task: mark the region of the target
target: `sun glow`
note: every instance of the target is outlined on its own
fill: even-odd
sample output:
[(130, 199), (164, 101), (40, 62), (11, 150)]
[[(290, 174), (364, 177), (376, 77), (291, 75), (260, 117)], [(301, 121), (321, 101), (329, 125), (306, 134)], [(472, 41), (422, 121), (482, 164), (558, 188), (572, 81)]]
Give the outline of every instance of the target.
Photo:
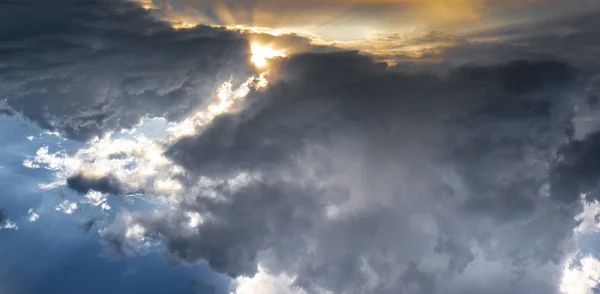
[(271, 46), (263, 45), (256, 43), (251, 43), (251, 54), (252, 52), (251, 62), (256, 66), (260, 68), (265, 68), (268, 64), (268, 60), (278, 57), (286, 57), (285, 49), (273, 49)]

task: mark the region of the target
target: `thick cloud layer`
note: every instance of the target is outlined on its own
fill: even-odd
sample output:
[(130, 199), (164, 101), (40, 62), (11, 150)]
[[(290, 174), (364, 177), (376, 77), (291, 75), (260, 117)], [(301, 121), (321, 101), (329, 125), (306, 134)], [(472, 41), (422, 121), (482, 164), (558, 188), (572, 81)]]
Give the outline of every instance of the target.
[(0, 95), (8, 108), (3, 108), (2, 113), (19, 112), (45, 129), (60, 132), (72, 139), (85, 140), (108, 131), (134, 127), (143, 117), (165, 117), (170, 120), (178, 120), (186, 117), (202, 104), (217, 84), (247, 70), (248, 42), (238, 34), (220, 29), (200, 26), (192, 30), (176, 31), (166, 24), (155, 20), (136, 4), (119, 0), (99, 1), (60, 0), (56, 1), (32, 0), (28, 1), (4, 1), (0, 3)]
[[(250, 94), (243, 112), (220, 117), (196, 136), (183, 138), (172, 146), (166, 154), (188, 171), (187, 189), (174, 211), (154, 215), (134, 214), (124, 219), (119, 229), (105, 231), (105, 237), (123, 245), (132, 240), (131, 228), (139, 227), (140, 236), (160, 238), (172, 255), (187, 262), (206, 260), (217, 270), (233, 276), (253, 276), (261, 265), (274, 274), (283, 273), (296, 278), (293, 284), (309, 292), (360, 293), (557, 293), (559, 273), (564, 256), (573, 249), (572, 237), (581, 205), (578, 173), (585, 173), (593, 183), (598, 177), (576, 161), (565, 161), (562, 154), (580, 152), (589, 161), (590, 155), (576, 145), (594, 143), (573, 141), (573, 106), (588, 97), (572, 96), (586, 86), (589, 74), (558, 60), (527, 61), (519, 60), (485, 66), (472, 65), (450, 69), (445, 76), (396, 72), (355, 52), (296, 55), (282, 61), (275, 70), (278, 80), (265, 91)], [(224, 180), (242, 172), (257, 175), (241, 184)], [(190, 227), (190, 213), (198, 213), (204, 220)], [(216, 180), (218, 184), (203, 185), (206, 176)]]
[[(166, 191), (170, 209), (156, 212), (121, 213), (114, 225), (100, 230), (104, 241), (125, 254), (134, 254), (158, 239), (170, 258), (183, 262), (207, 261), (213, 269), (236, 278), (261, 274), (290, 277), (296, 290), (311, 293), (558, 293), (563, 260), (575, 249), (573, 236), (583, 204), (598, 199), (598, 129), (580, 117), (596, 114), (596, 69), (584, 53), (581, 60), (561, 49), (551, 53), (544, 45), (561, 41), (550, 36), (532, 40), (515, 51), (464, 44), (455, 49), (473, 53), (474, 62), (481, 56), (495, 57), (458, 66), (435, 65), (437, 73), (408, 71), (402, 66), (390, 68), (361, 53), (345, 51), (297, 54), (271, 62), (269, 86), (265, 89), (248, 88), (248, 94), (238, 111), (220, 115), (197, 129), (194, 135), (157, 142), (152, 150), (167, 149), (164, 154), (139, 152), (139, 143), (122, 155), (133, 158), (135, 172), (125, 172), (128, 160), (102, 170), (116, 173), (99, 173), (100, 165), (80, 158), (97, 158), (107, 165), (119, 149), (108, 138), (77, 154), (77, 168), (87, 172), (69, 174), (65, 184), (83, 194), (95, 191), (116, 194), (132, 192), (124, 188), (152, 188), (151, 200), (163, 200), (160, 190)], [(103, 6), (94, 2), (92, 11), (117, 12), (119, 7), (131, 8), (142, 24), (107, 34), (106, 38), (120, 37), (130, 54), (121, 59), (119, 50), (109, 53), (110, 74), (85, 72), (102, 64), (63, 59), (56, 72), (23, 67), (37, 75), (19, 74), (8, 91), (7, 106), (44, 126), (79, 139), (135, 124), (143, 115), (182, 117), (203, 100), (196, 90), (223, 79), (216, 74), (229, 59), (233, 68), (245, 66), (245, 42), (232, 33), (204, 27), (177, 33), (120, 1)], [(101, 82), (138, 72), (125, 64), (157, 61), (168, 50), (176, 50), (176, 69), (185, 68), (181, 84), (163, 84), (176, 74), (162, 68), (163, 60), (138, 71), (144, 82), (135, 87), (125, 82), (115, 92), (103, 91), (100, 99), (76, 99), (68, 95), (47, 95), (63, 88), (39, 77), (84, 69), (83, 82), (72, 86), (88, 90), (107, 89)], [(54, 163), (57, 157), (45, 150), (34, 163)], [(106, 22), (92, 22), (100, 33), (112, 26), (113, 16)], [(587, 29), (573, 32), (570, 41), (589, 34)], [(80, 71), (74, 71), (67, 79), (79, 79)], [(191, 43), (208, 50), (193, 52)], [(587, 42), (578, 45), (591, 49), (579, 52), (594, 52)], [(88, 112), (107, 114), (105, 120)], [(10, 40), (21, 40), (15, 35), (9, 35)]]

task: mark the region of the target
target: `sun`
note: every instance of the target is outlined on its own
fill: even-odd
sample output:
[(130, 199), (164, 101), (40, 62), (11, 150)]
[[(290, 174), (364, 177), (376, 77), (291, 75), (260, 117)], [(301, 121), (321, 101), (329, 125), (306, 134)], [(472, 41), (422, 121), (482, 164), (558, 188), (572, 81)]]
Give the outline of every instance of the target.
[(257, 67), (262, 68), (267, 67), (269, 59), (272, 59), (278, 57), (286, 57), (285, 49), (274, 49), (270, 46), (264, 45), (257, 43), (251, 43), (251, 50), (252, 56), (250, 61)]

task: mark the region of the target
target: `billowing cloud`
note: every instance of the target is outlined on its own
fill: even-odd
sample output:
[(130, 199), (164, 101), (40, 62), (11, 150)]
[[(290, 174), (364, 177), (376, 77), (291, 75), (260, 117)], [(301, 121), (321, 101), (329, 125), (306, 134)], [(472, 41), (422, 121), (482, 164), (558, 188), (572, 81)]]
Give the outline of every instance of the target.
[[(20, 2), (3, 2), (0, 11), (0, 36), (2, 43), (0, 50), (0, 95), (4, 101), (2, 113), (19, 112), (45, 129), (59, 132), (72, 139), (84, 140), (103, 135), (108, 131), (134, 127), (143, 117), (163, 117), (175, 121), (185, 118), (203, 104), (205, 96), (224, 80), (250, 70), (247, 64), (248, 46), (246, 39), (237, 34), (221, 29), (200, 26), (192, 30), (178, 31), (166, 24), (155, 20), (136, 4), (120, 0), (76, 2), (64, 0), (54, 1), (35, 0)], [(15, 23), (28, 24), (15, 27)]]
[[(185, 130), (157, 139), (134, 135), (126, 138), (106, 137), (93, 140), (74, 152), (50, 152), (46, 146), (24, 164), (54, 170), (58, 180), (45, 188), (66, 184), (93, 205), (105, 204), (107, 195), (138, 193), (140, 197), (163, 206), (164, 210), (119, 212), (115, 222), (99, 231), (104, 243), (126, 256), (162, 247), (169, 259), (185, 263), (206, 262), (215, 270), (235, 278), (239, 293), (245, 293), (245, 286), (264, 281), (272, 283), (263, 291), (299, 293), (462, 293), (589, 293), (597, 281), (597, 260), (586, 258), (580, 268), (567, 266), (577, 249), (575, 235), (590, 206), (597, 200), (599, 128), (581, 117), (594, 117), (597, 68), (586, 61), (594, 50), (585, 38), (591, 31), (571, 22), (577, 29), (567, 36), (571, 46), (589, 48), (579, 58), (565, 47), (551, 48), (545, 45), (561, 43), (563, 35), (523, 38), (515, 50), (511, 42), (453, 44), (444, 57), (458, 62), (433, 65), (434, 72), (387, 66), (360, 52), (335, 50), (293, 54), (270, 61), (268, 87), (258, 87), (260, 78), (249, 72), (238, 88), (224, 80), (226, 103), (215, 103), (212, 94), (179, 104), (156, 97), (174, 73), (153, 67), (140, 69), (142, 77), (149, 72), (161, 72), (138, 92), (116, 91), (105, 108), (117, 111), (115, 123), (73, 122), (82, 108), (72, 96), (56, 101), (44, 112), (62, 124), (45, 124), (25, 102), (35, 93), (37, 83), (17, 81), (7, 105), (49, 129), (61, 131), (72, 138), (82, 138), (133, 125), (144, 116), (179, 117)], [(237, 33), (205, 27), (175, 31), (163, 23), (147, 23), (148, 16), (120, 2), (111, 3), (104, 12), (124, 5), (144, 20), (142, 28), (159, 30), (133, 39), (177, 52), (178, 68), (188, 68), (190, 60), (230, 62), (233, 68), (247, 66), (246, 43)], [(178, 46), (198, 37), (198, 47), (222, 44), (213, 50), (190, 53)], [(142, 63), (166, 52), (148, 50), (121, 60)], [(210, 81), (219, 81), (217, 66), (206, 69), (195, 62), (192, 73), (207, 75)], [(76, 202), (64, 201), (55, 208), (69, 214), (79, 208)], [(137, 70), (114, 64), (116, 76)], [(99, 33), (111, 25), (112, 13), (100, 23)], [(135, 31), (135, 26), (115, 32), (111, 37)], [(218, 55), (232, 43), (235, 49), (227, 56)], [(85, 231), (94, 227), (95, 220), (84, 225)], [(74, 68), (87, 63), (74, 59)], [(133, 117), (131, 124), (119, 122)], [(143, 100), (149, 108), (138, 107)]]
[[(185, 191), (174, 205), (177, 209), (162, 213), (133, 214), (102, 235), (113, 243), (129, 249), (141, 238), (159, 238), (171, 256), (189, 263), (206, 259), (214, 269), (235, 277), (254, 276), (262, 267), (276, 276), (292, 277), (294, 287), (310, 293), (482, 293), (558, 293), (558, 282), (548, 283), (547, 276), (561, 277), (563, 256), (573, 250), (573, 230), (579, 225), (575, 218), (582, 210), (579, 190), (565, 189), (560, 177), (569, 177), (569, 168), (580, 170), (578, 165), (562, 161), (562, 150), (572, 148), (572, 106), (585, 97), (570, 97), (570, 93), (584, 87), (588, 74), (560, 61), (512, 61), (484, 66), (465, 66), (451, 69), (444, 76), (397, 72), (355, 52), (297, 54), (281, 61), (273, 70), (277, 80), (264, 91), (251, 92), (243, 112), (219, 116), (196, 135), (182, 138), (168, 149), (167, 156), (186, 170)], [(202, 221), (191, 227), (189, 213), (202, 215)], [(226, 180), (241, 174), (256, 174), (241, 182)]]

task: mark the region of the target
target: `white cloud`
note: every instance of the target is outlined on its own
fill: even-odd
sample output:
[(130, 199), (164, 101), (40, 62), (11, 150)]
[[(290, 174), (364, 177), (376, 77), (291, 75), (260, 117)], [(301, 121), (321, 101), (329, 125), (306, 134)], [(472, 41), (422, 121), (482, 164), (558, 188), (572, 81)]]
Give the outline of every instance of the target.
[(36, 164), (33, 160), (29, 159), (25, 159), (23, 163), (23, 166), (31, 169), (35, 169), (40, 168), (40, 165)]
[(30, 222), (34, 222), (38, 220), (40, 216), (34, 209), (29, 209), (28, 212), (28, 219)]
[(58, 205), (55, 208), (56, 211), (61, 211), (66, 214), (72, 214), (76, 209), (77, 211), (78, 207), (77, 203), (69, 201), (70, 200), (65, 200)]
[(98, 206), (104, 211), (106, 211), (111, 210), (111, 206), (107, 203), (108, 195), (109, 194), (99, 192), (97, 191), (91, 190), (84, 196), (84, 200), (80, 202), (84, 204), (89, 204), (93, 206), (98, 207)]
[(67, 139), (63, 137), (60, 133), (61, 132), (55, 131), (49, 131), (47, 130), (42, 133), (48, 136), (53, 136), (58, 138), (62, 140), (66, 140)]
[(101, 206), (100, 206), (103, 211), (107, 211), (112, 209), (110, 205), (106, 203), (102, 203)]
[(235, 280), (236, 291), (231, 294), (307, 294), (307, 292), (303, 290), (293, 286), (294, 279), (291, 277), (284, 274), (276, 275), (272, 275), (259, 265), (259, 270), (254, 277), (240, 277)]
[(560, 282), (560, 291), (564, 294), (594, 294), (594, 289), (600, 282), (600, 261), (591, 255), (587, 255), (578, 260), (574, 259), (570, 259), (569, 262), (565, 263), (563, 271), (563, 276)]
[[(584, 209), (580, 214), (576, 216), (576, 220), (581, 222), (579, 226), (575, 229), (575, 233), (584, 234), (596, 233), (600, 231), (600, 222), (596, 219), (600, 214), (600, 202), (596, 201), (590, 202), (583, 201)], [(583, 194), (582, 197), (586, 197)]]
[(184, 214), (189, 218), (188, 224), (190, 227), (191, 228), (197, 228), (203, 221), (202, 215), (196, 212), (188, 212)]
[(18, 230), (18, 225), (14, 222), (8, 219), (0, 223), (0, 230), (3, 229), (7, 229)]
[[(129, 138), (113, 138), (109, 135), (101, 139), (94, 140), (72, 155), (62, 151), (50, 153), (47, 146), (40, 148), (33, 159), (29, 159), (24, 162), (25, 166), (32, 168), (42, 167), (55, 172), (56, 180), (39, 186), (43, 189), (51, 189), (65, 184), (68, 177), (78, 174), (88, 177), (100, 177), (112, 175), (122, 183), (126, 191), (137, 191), (142, 189), (151, 193), (170, 194), (179, 191), (180, 186), (175, 178), (182, 173), (182, 169), (174, 164), (164, 156), (164, 147), (162, 142), (149, 139), (143, 136), (137, 136)], [(87, 202), (96, 206), (104, 202), (105, 197), (98, 192), (92, 192), (86, 196)]]
[(90, 204), (94, 206), (98, 206), (106, 202), (107, 198), (107, 195), (103, 193), (91, 190), (92, 191), (88, 192), (85, 196), (85, 200), (82, 202)]

